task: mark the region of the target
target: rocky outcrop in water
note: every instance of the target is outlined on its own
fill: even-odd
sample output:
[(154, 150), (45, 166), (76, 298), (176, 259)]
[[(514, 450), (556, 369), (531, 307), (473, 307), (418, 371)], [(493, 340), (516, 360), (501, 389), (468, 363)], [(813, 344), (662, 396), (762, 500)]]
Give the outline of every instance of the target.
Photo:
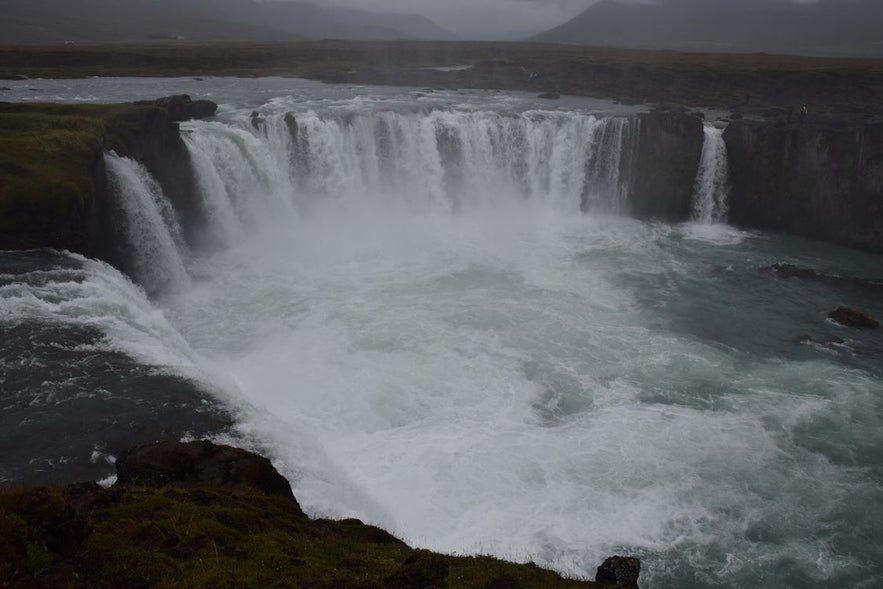
[(828, 315), (829, 318), (841, 325), (858, 329), (874, 329), (880, 326), (879, 321), (868, 313), (849, 307), (839, 307)]
[[(195, 197), (196, 191), (190, 155), (181, 136), (179, 122), (197, 118), (204, 118), (214, 115), (218, 106), (211, 101), (203, 100), (192, 101), (188, 95), (178, 95), (151, 101), (133, 103), (146, 109), (146, 115), (120, 139), (104, 146), (108, 149), (113, 149), (118, 155), (128, 157), (142, 163), (160, 185), (164, 194), (176, 211), (185, 228), (195, 227), (202, 213)], [(121, 224), (115, 219), (116, 209), (108, 203), (117, 196), (108, 191), (102, 159), (99, 154), (98, 170), (95, 176), (98, 219), (98, 229), (95, 234), (94, 255), (127, 272), (127, 256), (118, 246), (125, 241), (120, 234)]]
[(788, 124), (784, 122), (736, 120), (729, 125), (723, 135), (728, 150), (731, 186), (728, 217), (733, 224), (784, 232), (875, 252), (883, 252), (883, 122), (861, 124), (830, 120)]
[(661, 107), (640, 116), (640, 134), (632, 174), (633, 178), (629, 212), (639, 218), (658, 218), (671, 221), (682, 221), (689, 218), (694, 184), (699, 165), (704, 138), (702, 119), (681, 108), (665, 108)]
[(598, 567), (596, 575), (596, 582), (603, 583), (611, 586), (632, 589), (638, 589), (638, 582), (641, 564), (639, 559), (634, 557), (614, 556), (606, 559), (602, 565)]

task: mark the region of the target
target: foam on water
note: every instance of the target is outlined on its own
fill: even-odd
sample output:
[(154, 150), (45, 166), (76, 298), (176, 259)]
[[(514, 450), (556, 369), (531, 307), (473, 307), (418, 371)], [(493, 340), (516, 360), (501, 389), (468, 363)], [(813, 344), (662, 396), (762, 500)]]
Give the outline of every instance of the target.
[[(622, 549), (645, 556), (646, 586), (812, 586), (838, 575), (859, 575), (864, 564), (842, 549), (842, 528), (825, 523), (842, 516), (843, 506), (877, 494), (864, 466), (837, 463), (832, 456), (881, 439), (873, 408), (856, 427), (855, 409), (879, 407), (880, 380), (824, 361), (787, 362), (748, 356), (649, 324), (642, 297), (618, 281), (623, 259), (638, 272), (692, 274), (703, 264), (682, 258), (671, 229), (614, 218), (575, 217), (528, 204), (457, 215), (332, 205), (282, 232), (267, 234), (209, 261), (205, 274), (216, 277), (211, 288), (192, 290), (176, 299), (170, 311), (189, 338), (228, 369), (250, 408), (241, 415), (241, 432), (269, 443), (305, 508), (315, 514), (358, 517), (383, 526), (418, 545), (458, 553), (486, 552), (540, 563), (587, 577), (605, 556)], [(823, 452), (812, 445), (819, 418), (837, 432)], [(730, 248), (739, 242), (725, 238), (704, 247)], [(199, 320), (187, 320), (194, 309), (201, 309)], [(217, 334), (235, 333), (226, 344)]]

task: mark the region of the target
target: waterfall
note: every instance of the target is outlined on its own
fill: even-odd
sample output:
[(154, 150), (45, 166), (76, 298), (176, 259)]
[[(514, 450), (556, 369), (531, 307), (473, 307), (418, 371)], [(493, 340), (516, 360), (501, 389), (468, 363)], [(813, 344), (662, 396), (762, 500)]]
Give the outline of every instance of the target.
[(128, 252), (133, 268), (134, 279), (151, 293), (178, 288), (187, 284), (189, 279), (181, 254), (185, 247), (181, 229), (174, 211), (156, 181), (142, 165), (135, 161), (110, 152), (104, 155), (111, 189), (115, 191), (121, 214), (121, 222)]
[(726, 222), (728, 210), (728, 180), (727, 153), (722, 130), (710, 125), (706, 124), (704, 128), (704, 140), (700, 163), (694, 186), (693, 197), (693, 209), (692, 216), (693, 220), (706, 224)]
[(636, 121), (627, 117), (599, 118), (589, 114), (535, 110), (518, 113), (445, 109), (419, 111), (275, 112), (257, 119), (244, 114), (227, 122), (187, 122), (185, 140), (191, 153), (207, 217), (222, 226), (219, 232), (230, 236), (258, 210), (269, 205), (299, 208), (314, 202), (336, 202), (344, 205), (371, 203), (445, 212), (492, 207), (508, 201), (538, 203), (563, 212), (585, 210), (622, 213), (628, 196), (628, 175), (622, 168), (630, 164), (629, 156), (634, 146)]

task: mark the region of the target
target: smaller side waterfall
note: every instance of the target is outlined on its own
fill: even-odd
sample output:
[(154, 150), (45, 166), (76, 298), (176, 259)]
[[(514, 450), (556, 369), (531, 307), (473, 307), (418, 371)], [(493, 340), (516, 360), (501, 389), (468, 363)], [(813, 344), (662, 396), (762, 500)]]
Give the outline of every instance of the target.
[(110, 152), (105, 154), (105, 159), (110, 187), (116, 193), (122, 218), (123, 231), (133, 269), (134, 279), (150, 293), (183, 286), (190, 282), (181, 254), (185, 247), (181, 229), (175, 212), (165, 197), (160, 186), (144, 167), (135, 161)]
[(693, 190), (692, 219), (700, 223), (709, 224), (726, 222), (728, 210), (728, 173), (726, 144), (723, 139), (723, 131), (711, 125), (706, 124), (704, 128), (704, 140), (700, 163)]

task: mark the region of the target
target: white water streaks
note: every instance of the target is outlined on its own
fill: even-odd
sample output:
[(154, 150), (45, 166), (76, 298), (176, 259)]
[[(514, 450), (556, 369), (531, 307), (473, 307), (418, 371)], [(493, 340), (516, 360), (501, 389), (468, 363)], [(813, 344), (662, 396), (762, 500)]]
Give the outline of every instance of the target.
[(200, 187), (215, 195), (203, 197), (204, 201), (222, 199), (210, 205), (214, 216), (227, 220), (228, 203), (255, 202), (248, 192), (258, 192), (263, 199), (287, 200), (304, 209), (317, 202), (330, 200), (346, 206), (382, 202), (418, 211), (428, 209), (447, 212), (492, 207), (505, 202), (532, 201), (563, 212), (578, 212), (581, 208), (609, 212), (623, 212), (628, 190), (628, 172), (620, 168), (633, 147), (631, 138), (638, 121), (625, 117), (601, 117), (573, 112), (532, 111), (504, 114), (487, 111), (436, 109), (427, 111), (309, 112), (271, 112), (256, 119), (244, 114), (226, 123), (188, 122), (188, 146), (196, 161)]
[(723, 131), (707, 123), (704, 127), (704, 139), (699, 168), (694, 186), (692, 220), (705, 224), (726, 222), (728, 210), (728, 170), (726, 146), (722, 136)]
[[(487, 553), (540, 563), (588, 577), (604, 557), (621, 550), (643, 555), (647, 587), (812, 587), (865, 566), (843, 550), (844, 528), (827, 522), (848, 502), (875, 496), (865, 468), (835, 462), (828, 456), (880, 438), (873, 406), (881, 385), (865, 373), (822, 361), (771, 360), (739, 349), (778, 338), (775, 328), (761, 336), (757, 328), (724, 346), (694, 335), (720, 324), (737, 331), (740, 315), (755, 304), (701, 308), (738, 290), (725, 275), (709, 280), (707, 267), (745, 259), (726, 255), (731, 245), (682, 240), (679, 231), (622, 218), (564, 214), (523, 203), (454, 215), (431, 208), (419, 213), (381, 206), (315, 211), (282, 233), (275, 228), (238, 248), (202, 261), (200, 275), (212, 277), (169, 301), (171, 316), (193, 346), (230, 372), (248, 409), (239, 415), (239, 431), (266, 443), (292, 483), (301, 504), (313, 514), (360, 518), (385, 527), (415, 544), (449, 552)], [(759, 289), (766, 277), (746, 266), (733, 281)], [(830, 448), (809, 449), (820, 428), (838, 433)], [(776, 562), (789, 562), (796, 585), (774, 569)], [(866, 421), (849, 430), (858, 407), (868, 410)]]
[(152, 293), (185, 287), (189, 280), (182, 254), (185, 247), (180, 226), (173, 208), (164, 195), (160, 186), (142, 165), (134, 161), (111, 152), (104, 155), (110, 185), (118, 197), (115, 202), (119, 204), (122, 213), (121, 220), (124, 226), (124, 232), (134, 269), (135, 278), (147, 291)]

